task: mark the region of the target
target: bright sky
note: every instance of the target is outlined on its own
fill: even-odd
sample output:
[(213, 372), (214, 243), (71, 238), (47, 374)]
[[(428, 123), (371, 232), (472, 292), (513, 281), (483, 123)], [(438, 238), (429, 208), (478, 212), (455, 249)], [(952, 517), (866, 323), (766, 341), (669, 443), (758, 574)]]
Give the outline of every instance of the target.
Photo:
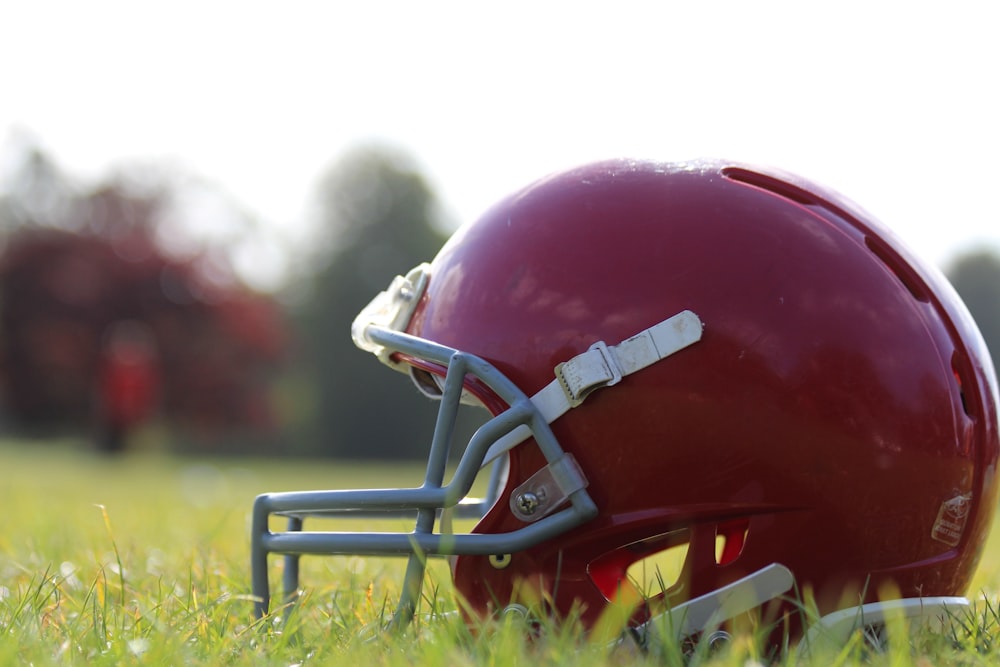
[[(672, 160), (711, 156), (778, 165), (840, 190), (882, 219), (919, 252), (938, 265), (981, 241), (1000, 249), (1000, 216), (995, 201), (1000, 181), (1000, 3), (991, 0), (938, 2), (771, 2), (504, 1), (500, 3), (415, 1), (285, 2), (174, 0), (169, 2), (0, 0), (0, 147), (19, 129), (32, 133), (69, 172), (96, 177), (125, 160), (167, 158), (220, 185), (283, 239), (298, 239), (315, 180), (348, 148), (370, 139), (381, 139), (413, 153), (456, 221), (472, 219), (504, 194), (550, 171), (595, 159), (622, 156)], [(260, 248), (248, 261), (267, 275), (274, 259)]]

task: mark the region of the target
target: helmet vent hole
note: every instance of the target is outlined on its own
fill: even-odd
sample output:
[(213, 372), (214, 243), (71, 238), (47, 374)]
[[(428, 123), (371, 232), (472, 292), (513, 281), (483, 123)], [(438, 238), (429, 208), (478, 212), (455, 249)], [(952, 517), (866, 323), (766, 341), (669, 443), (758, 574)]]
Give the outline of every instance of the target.
[(722, 174), (731, 180), (747, 184), (773, 193), (784, 198), (804, 206), (823, 206), (827, 204), (808, 191), (783, 180), (751, 170), (738, 167), (727, 167), (722, 170)]
[(955, 379), (958, 391), (958, 393), (964, 413), (971, 418), (975, 418), (975, 415), (971, 414), (964, 389), (964, 383), (961, 375), (958, 369), (953, 365), (953, 375)]
[(865, 243), (868, 248), (897, 278), (916, 300), (926, 303), (930, 301), (924, 282), (917, 274), (907, 261), (900, 257), (882, 241), (871, 236), (866, 236)]
[(749, 530), (749, 519), (741, 519), (736, 521), (727, 522), (719, 525), (716, 530), (715, 551), (716, 563), (721, 566), (727, 565), (735, 561), (743, 552)]

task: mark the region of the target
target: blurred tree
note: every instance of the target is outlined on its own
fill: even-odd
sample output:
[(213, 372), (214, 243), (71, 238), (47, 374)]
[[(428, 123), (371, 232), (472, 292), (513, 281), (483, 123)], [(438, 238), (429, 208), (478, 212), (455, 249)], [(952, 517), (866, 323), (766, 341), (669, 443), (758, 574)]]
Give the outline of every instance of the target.
[(98, 445), (107, 450), (122, 449), (128, 432), (157, 415), (191, 440), (207, 446), (236, 442), (241, 438), (273, 440), (278, 425), (270, 408), (270, 384), (284, 357), (285, 331), (281, 312), (274, 300), (244, 288), (209, 247), (183, 258), (166, 254), (158, 237), (162, 213), (172, 193), (152, 180), (147, 189), (117, 180), (88, 191), (72, 186), (42, 153), (32, 150), (9, 182), (0, 205), (0, 229), (5, 231), (0, 253), (0, 399), (8, 422), (17, 429), (49, 434), (58, 429), (98, 428)]
[(314, 411), (305, 438), (320, 451), (346, 457), (410, 457), (427, 455), (417, 440), (432, 429), (436, 410), (402, 375), (379, 364), (371, 355), (356, 349), (350, 337), (350, 326), (357, 313), (379, 292), (385, 289), (395, 275), (404, 273), (421, 262), (431, 260), (445, 239), (442, 229), (442, 215), (430, 187), (407, 156), (386, 147), (365, 147), (351, 152), (331, 168), (322, 181), (318, 192), (318, 214), (322, 254), (309, 294), (298, 314), (298, 329), (305, 338), (305, 363), (315, 387)]
[(967, 306), (977, 323), (991, 353), (995, 368), (997, 367), (1000, 356), (1000, 257), (996, 253), (986, 249), (978, 249), (961, 255), (951, 262), (946, 274)]
[(4, 195), (0, 200), (0, 231), (9, 232), (23, 226), (42, 226), (60, 228), (72, 226), (74, 221), (70, 209), (77, 194), (73, 183), (49, 157), (35, 146), (30, 138), (22, 137), (19, 152), (17, 168), (4, 175)]

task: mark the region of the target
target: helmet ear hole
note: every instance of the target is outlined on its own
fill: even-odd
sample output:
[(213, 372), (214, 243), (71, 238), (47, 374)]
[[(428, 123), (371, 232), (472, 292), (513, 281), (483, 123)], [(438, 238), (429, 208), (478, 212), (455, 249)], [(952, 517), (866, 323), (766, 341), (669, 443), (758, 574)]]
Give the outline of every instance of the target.
[(661, 598), (680, 583), (686, 566), (690, 549), (691, 531), (685, 527), (622, 546), (599, 557), (589, 564), (588, 572), (594, 584), (608, 600), (617, 598), (624, 589), (632, 590), (647, 600)]
[(727, 565), (735, 561), (743, 552), (749, 530), (749, 519), (741, 519), (720, 524), (716, 527), (715, 555), (717, 564), (721, 566)]
[(648, 600), (662, 596), (666, 594), (680, 583), (689, 552), (690, 542), (683, 541), (648, 555), (632, 563), (627, 570), (627, 577), (643, 595)]

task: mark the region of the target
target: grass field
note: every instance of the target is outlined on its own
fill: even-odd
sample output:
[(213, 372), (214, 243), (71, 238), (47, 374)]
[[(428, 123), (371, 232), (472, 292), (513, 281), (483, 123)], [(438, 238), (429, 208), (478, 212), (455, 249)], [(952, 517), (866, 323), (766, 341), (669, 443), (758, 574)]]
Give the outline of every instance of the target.
[[(402, 577), (403, 561), (356, 558), (312, 558), (303, 560), (302, 579), (308, 591), (297, 612), (285, 624), (274, 618), (253, 622), (249, 594), (248, 520), (252, 500), (260, 492), (314, 488), (356, 488), (418, 483), (421, 473), (419, 466), (380, 467), (332, 462), (178, 458), (148, 454), (109, 459), (88, 452), (77, 443), (0, 444), (3, 517), (0, 544), (0, 665), (26, 664), (261, 665), (339, 664), (358, 665), (517, 665), (684, 664), (676, 646), (647, 656), (610, 650), (602, 643), (589, 642), (573, 624), (546, 628), (529, 642), (525, 629), (512, 622), (472, 633), (456, 615), (445, 564), (434, 563), (420, 620), (402, 637), (376, 632), (392, 610)], [(939, 664), (990, 665), (1000, 663), (997, 597), (1000, 590), (1000, 531), (995, 531), (970, 595), (978, 598), (975, 617), (960, 620), (943, 635), (920, 634), (892, 644), (886, 655), (867, 657), (876, 664)], [(687, 661), (743, 666), (760, 660), (752, 638), (737, 638), (728, 650), (710, 656), (699, 653)], [(787, 664), (853, 664), (865, 656), (857, 640), (836, 655), (785, 658)]]

